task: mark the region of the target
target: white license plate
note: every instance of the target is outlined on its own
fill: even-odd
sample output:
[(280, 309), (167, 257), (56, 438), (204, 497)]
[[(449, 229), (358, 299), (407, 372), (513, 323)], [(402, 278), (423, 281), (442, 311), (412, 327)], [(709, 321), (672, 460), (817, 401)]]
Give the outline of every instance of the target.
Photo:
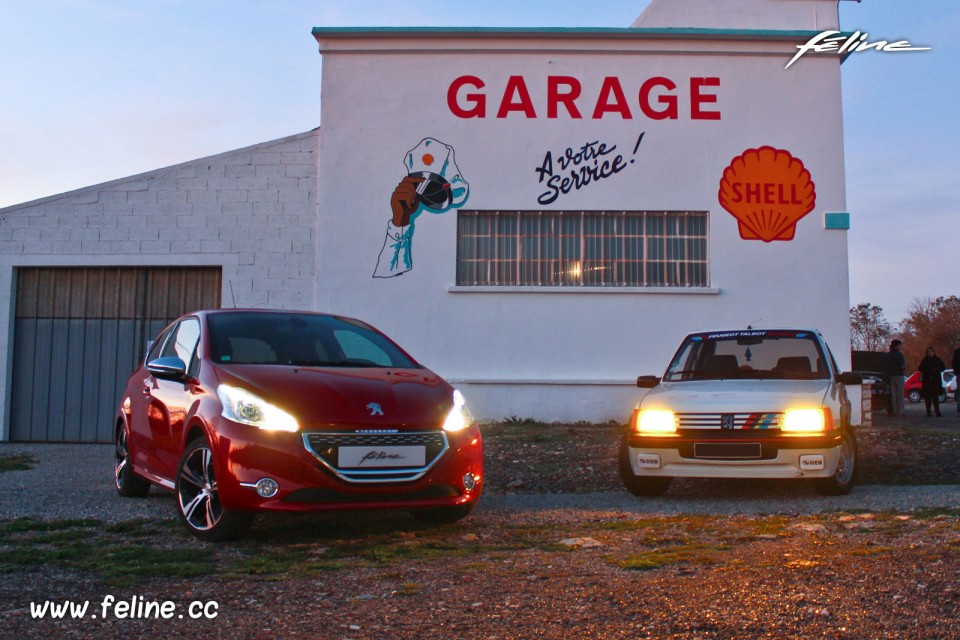
[(395, 467), (422, 467), (425, 463), (425, 446), (340, 446), (338, 454), (338, 467), (343, 468), (372, 468)]

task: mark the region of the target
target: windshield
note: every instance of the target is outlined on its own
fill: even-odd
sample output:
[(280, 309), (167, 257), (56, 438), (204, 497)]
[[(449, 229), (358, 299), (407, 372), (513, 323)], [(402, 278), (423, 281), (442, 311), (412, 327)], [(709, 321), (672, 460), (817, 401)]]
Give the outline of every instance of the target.
[(358, 321), (339, 317), (297, 313), (282, 313), (233, 312), (208, 315), (212, 360), (219, 364), (266, 364), (308, 366), (420, 368), (384, 336), (367, 325)]
[(796, 380), (828, 379), (829, 373), (826, 357), (814, 333), (806, 331), (771, 331), (752, 330), (748, 331), (695, 334), (687, 337), (674, 357), (663, 379), (668, 382), (694, 380), (743, 379), (773, 379)]

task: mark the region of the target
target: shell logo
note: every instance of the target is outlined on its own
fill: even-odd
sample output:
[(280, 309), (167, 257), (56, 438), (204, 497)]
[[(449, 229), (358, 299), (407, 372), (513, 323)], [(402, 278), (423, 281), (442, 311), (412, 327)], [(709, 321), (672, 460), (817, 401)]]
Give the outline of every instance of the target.
[(768, 242), (793, 240), (797, 222), (813, 210), (816, 200), (815, 186), (808, 171), (801, 160), (793, 156), (789, 151), (764, 146), (757, 149), (749, 149), (733, 159), (724, 171), (720, 182), (718, 195), (721, 206), (737, 219), (739, 232), (742, 239)]

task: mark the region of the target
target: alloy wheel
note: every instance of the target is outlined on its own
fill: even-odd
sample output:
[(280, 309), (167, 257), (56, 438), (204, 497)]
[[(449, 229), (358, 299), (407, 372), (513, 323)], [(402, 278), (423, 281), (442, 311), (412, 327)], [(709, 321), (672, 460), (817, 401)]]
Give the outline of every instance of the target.
[(223, 508), (219, 499), (212, 452), (208, 446), (201, 446), (193, 449), (183, 460), (179, 471), (178, 494), (179, 506), (183, 517), (190, 527), (199, 531), (208, 531), (215, 527), (223, 515)]
[(123, 491), (125, 483), (125, 472), (128, 462), (127, 438), (126, 429), (120, 427), (117, 431), (115, 442), (115, 475), (116, 489)]

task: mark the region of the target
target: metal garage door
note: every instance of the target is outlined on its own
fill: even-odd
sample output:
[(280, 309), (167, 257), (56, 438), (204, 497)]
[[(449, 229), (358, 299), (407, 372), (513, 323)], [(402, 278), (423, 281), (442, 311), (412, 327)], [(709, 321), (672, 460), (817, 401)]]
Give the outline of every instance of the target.
[(191, 310), (220, 307), (221, 268), (194, 267), (182, 268), (17, 268), (11, 407), (11, 439), (17, 441), (76, 442), (108, 442), (112, 440), (112, 420), (126, 380), (143, 356), (145, 347), (171, 320)]

